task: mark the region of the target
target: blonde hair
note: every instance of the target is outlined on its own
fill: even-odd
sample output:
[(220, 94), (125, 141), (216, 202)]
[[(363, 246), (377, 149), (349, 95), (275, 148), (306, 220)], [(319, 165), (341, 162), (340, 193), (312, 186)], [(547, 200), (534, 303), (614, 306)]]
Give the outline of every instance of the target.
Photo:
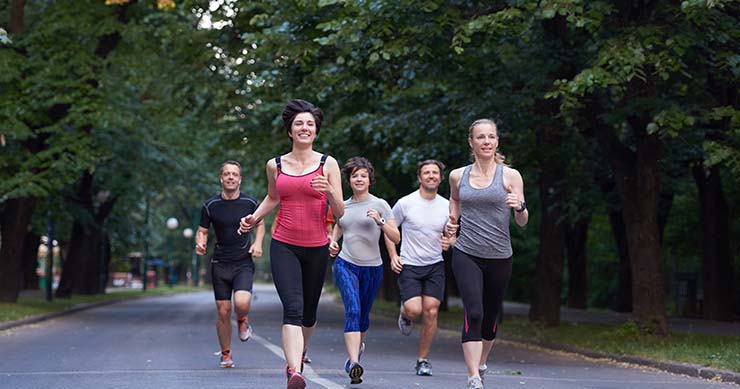
[[(477, 125), (484, 124), (489, 124), (493, 127), (498, 138), (498, 129), (496, 124), (494, 120), (488, 118), (476, 119), (470, 126), (468, 138), (472, 139), (473, 130)], [(508, 166), (504, 162), (506, 157), (498, 151), (498, 148), (495, 152), (494, 160), (498, 164), (502, 164)], [(471, 161), (475, 161), (475, 156), (471, 149), (470, 155)]]

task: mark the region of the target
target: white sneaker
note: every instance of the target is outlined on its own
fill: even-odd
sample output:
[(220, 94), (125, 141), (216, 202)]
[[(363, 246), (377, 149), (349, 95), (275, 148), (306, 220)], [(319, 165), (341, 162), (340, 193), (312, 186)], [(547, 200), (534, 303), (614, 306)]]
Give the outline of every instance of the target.
[(231, 353), (226, 353), (228, 354), (221, 354), (221, 357), (219, 365), (222, 368), (233, 368), (235, 365), (232, 359), (231, 358)]
[(484, 376), (488, 369), (487, 364), (483, 364), (478, 367), (479, 376), (480, 376), (482, 380)]
[(484, 388), (483, 383), (481, 378), (477, 376), (475, 376), (468, 379), (466, 389), (482, 389)]
[(237, 320), (238, 334), (239, 339), (243, 342), (247, 341), (251, 338), (252, 332), (252, 325), (247, 322), (247, 318), (246, 317)]

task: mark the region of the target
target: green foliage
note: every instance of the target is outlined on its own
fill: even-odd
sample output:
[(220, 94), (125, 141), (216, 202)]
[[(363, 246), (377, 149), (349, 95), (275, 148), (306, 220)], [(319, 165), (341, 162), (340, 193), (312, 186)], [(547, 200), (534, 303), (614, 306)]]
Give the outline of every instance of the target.
[[(595, 213), (590, 243), (592, 303), (606, 306), (615, 289), (615, 255), (603, 204), (618, 205), (611, 196), (601, 197), (594, 178), (613, 176), (599, 149), (585, 133), (597, 130), (582, 109), (595, 100), (605, 108), (604, 120), (629, 150), (635, 148), (633, 130), (660, 135), (666, 149), (662, 166), (672, 181), (686, 180), (687, 165), (703, 159), (706, 165), (721, 165), (730, 184), (736, 182), (740, 169), (737, 105), (717, 86), (736, 87), (740, 73), (736, 1), (650, 1), (635, 10), (615, 2), (570, 0), (468, 1), (417, 0), (358, 2), (327, 0), (225, 2), (179, 1), (173, 11), (158, 11), (150, 1), (105, 7), (102, 1), (47, 2), (29, 0), (26, 35), (0, 37), (0, 116), (8, 145), (0, 149), (0, 202), (15, 196), (55, 197), (48, 206), (66, 226), (75, 218), (91, 220), (90, 210), (59, 198), (75, 199), (75, 184), (84, 171), (94, 174), (93, 193), (114, 195), (119, 200), (107, 223), (117, 257), (148, 240), (158, 256), (166, 249), (167, 233), (162, 226), (167, 217), (176, 215), (183, 225), (191, 223), (193, 209), (217, 189), (218, 165), (227, 158), (243, 162), (244, 191), (259, 198), (265, 193), (264, 161), (290, 148), (279, 114), (287, 101), (294, 98), (310, 99), (325, 110), (325, 121), (315, 149), (332, 155), (341, 161), (362, 154), (375, 163), (378, 181), (372, 192), (392, 202), (416, 188), (416, 162), (433, 157), (453, 168), (470, 163), (466, 129), (473, 120), (486, 116), (496, 119), (506, 160), (523, 174), (531, 221), (526, 230), (513, 229), (516, 263), (511, 295), (526, 300), (538, 249), (538, 179), (551, 152), (567, 166), (566, 176), (552, 190), (563, 194), (561, 223), (571, 223)], [(545, 125), (559, 129), (562, 144), (547, 150), (538, 144), (536, 130)], [(670, 242), (691, 242), (687, 221), (668, 227)], [(680, 192), (681, 213), (694, 209), (686, 185), (669, 184)], [(625, 119), (638, 113), (649, 119), (645, 129), (632, 129)], [(696, 251), (678, 244), (668, 252), (686, 256)], [(542, 114), (541, 106), (551, 102), (561, 108), (559, 112)], [(148, 227), (144, 227), (146, 198), (151, 210)], [(93, 212), (102, 203), (94, 197)]]

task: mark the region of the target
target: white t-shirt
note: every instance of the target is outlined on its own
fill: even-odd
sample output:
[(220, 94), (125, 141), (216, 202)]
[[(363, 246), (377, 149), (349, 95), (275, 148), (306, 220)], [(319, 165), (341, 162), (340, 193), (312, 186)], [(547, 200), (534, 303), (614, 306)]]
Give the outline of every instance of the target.
[(394, 219), (390, 206), (386, 201), (370, 194), (367, 199), (357, 202), (349, 198), (344, 202), (345, 206), (344, 215), (339, 219), (338, 224), (342, 228), (343, 236), (342, 248), (339, 257), (358, 266), (379, 266), (383, 264), (380, 254), (379, 242), (382, 228), (376, 224), (373, 218), (367, 216), (367, 210), (371, 208), (376, 210), (386, 221)]
[(421, 197), (420, 189), (396, 201), (393, 210), (397, 224), (402, 228), (401, 257), (403, 265), (426, 266), (443, 261), (441, 244), (440, 239), (448, 219), (449, 209), (449, 201), (438, 194), (433, 200), (427, 200)]

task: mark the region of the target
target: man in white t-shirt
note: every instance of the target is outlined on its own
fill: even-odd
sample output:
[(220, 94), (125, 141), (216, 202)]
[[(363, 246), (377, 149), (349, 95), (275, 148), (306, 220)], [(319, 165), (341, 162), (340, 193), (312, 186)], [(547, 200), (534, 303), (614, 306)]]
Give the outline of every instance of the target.
[(393, 209), (396, 222), (402, 231), (401, 248), (401, 255), (396, 254), (395, 249), (390, 250), (391, 269), (399, 275), (398, 282), (402, 302), (398, 321), (399, 329), (403, 335), (410, 335), (413, 321), (422, 317), (418, 355), (415, 369), (418, 376), (432, 376), (432, 367), (428, 360), (428, 355), (437, 327), (438, 308), (444, 296), (445, 278), (445, 269), (442, 252), (450, 247), (453, 238), (444, 237), (443, 230), (448, 220), (449, 208), (448, 200), (437, 194), (442, 178), (443, 164), (435, 160), (425, 160), (419, 164), (417, 175), (420, 189), (398, 200)]

